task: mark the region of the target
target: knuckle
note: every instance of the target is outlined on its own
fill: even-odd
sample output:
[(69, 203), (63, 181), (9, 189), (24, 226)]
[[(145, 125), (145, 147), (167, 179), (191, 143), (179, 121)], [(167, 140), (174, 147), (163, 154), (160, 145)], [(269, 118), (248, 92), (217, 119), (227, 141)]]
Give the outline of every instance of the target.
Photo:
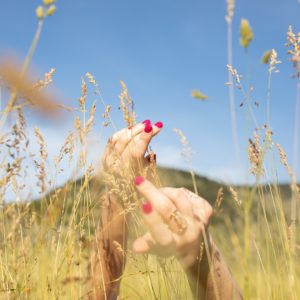
[(183, 188), (179, 188), (179, 192), (181, 195), (185, 195), (187, 190), (186, 189), (182, 187)]
[(182, 192), (180, 188), (178, 190), (177, 188), (174, 192), (174, 197), (176, 198), (180, 198), (182, 196)]
[(179, 189), (182, 193), (186, 194), (191, 192), (190, 191), (184, 187), (182, 187)]
[(172, 204), (168, 203), (162, 203), (160, 207), (160, 210), (162, 214), (164, 217), (165, 218), (169, 218), (171, 213), (173, 212), (175, 208)]
[(183, 191), (186, 198), (187, 196), (190, 200), (191, 201), (196, 198), (197, 200), (199, 197), (199, 196), (190, 190), (186, 188), (183, 188)]
[(130, 135), (128, 131), (125, 131), (124, 129), (115, 133), (109, 138), (110, 144), (115, 145), (117, 143), (125, 143), (130, 137)]
[(166, 188), (162, 188), (162, 192), (166, 194), (168, 197), (172, 198), (176, 198), (176, 191), (177, 189), (169, 187), (164, 187)]

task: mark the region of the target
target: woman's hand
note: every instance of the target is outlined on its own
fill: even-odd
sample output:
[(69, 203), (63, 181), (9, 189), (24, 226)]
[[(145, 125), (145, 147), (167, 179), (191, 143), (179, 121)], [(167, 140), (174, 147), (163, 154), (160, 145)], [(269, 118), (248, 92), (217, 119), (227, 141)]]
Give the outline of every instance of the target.
[(149, 155), (145, 157), (148, 147), (153, 137), (157, 135), (161, 130), (163, 126), (163, 122), (158, 122), (152, 125), (150, 120), (146, 120), (130, 128), (124, 128), (116, 133), (108, 140), (103, 159), (104, 170), (109, 173), (123, 177), (129, 174), (124, 174), (124, 170), (125, 168), (125, 173), (141, 171), (151, 160), (155, 160), (155, 155)]
[(164, 256), (176, 256), (185, 269), (189, 268), (196, 263), (199, 257), (202, 242), (212, 214), (212, 208), (207, 201), (193, 193), (183, 188), (176, 189), (174, 188), (164, 188), (158, 189), (150, 182), (141, 177), (136, 177), (135, 182), (140, 193), (147, 201), (142, 204), (143, 218), (145, 223), (149, 231), (144, 236), (137, 239), (133, 244), (133, 250), (138, 253), (152, 253)]
[[(146, 200), (142, 205), (143, 219), (149, 231), (143, 236), (134, 241), (133, 246), (133, 250), (138, 253), (151, 253), (166, 256), (176, 256), (183, 267), (187, 275), (195, 299), (220, 300), (243, 299), (242, 295), (237, 285), (220, 253), (210, 237), (207, 230), (213, 211), (211, 206), (207, 201), (193, 193), (183, 188), (164, 188), (158, 189), (150, 182), (141, 177), (136, 177), (135, 183), (139, 192)], [(205, 247), (201, 247), (204, 241)]]

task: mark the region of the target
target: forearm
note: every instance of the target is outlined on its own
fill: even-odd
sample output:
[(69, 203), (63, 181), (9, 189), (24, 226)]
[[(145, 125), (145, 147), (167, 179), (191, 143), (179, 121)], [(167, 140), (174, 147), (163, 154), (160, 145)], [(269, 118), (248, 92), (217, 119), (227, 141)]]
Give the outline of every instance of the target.
[(198, 261), (191, 267), (186, 270), (191, 288), (194, 295), (195, 299), (220, 300), (243, 299), (243, 298), (238, 286), (228, 268), (219, 251), (208, 235), (208, 243), (206, 247), (204, 247), (202, 256), (200, 262)]
[(127, 245), (127, 229), (126, 218), (123, 212), (123, 210), (116, 197), (106, 195), (101, 211), (101, 215), (97, 233), (95, 251), (92, 260), (92, 271), (93, 293), (95, 295), (94, 299), (115, 299), (118, 297), (120, 284), (120, 279), (125, 267), (125, 253)]

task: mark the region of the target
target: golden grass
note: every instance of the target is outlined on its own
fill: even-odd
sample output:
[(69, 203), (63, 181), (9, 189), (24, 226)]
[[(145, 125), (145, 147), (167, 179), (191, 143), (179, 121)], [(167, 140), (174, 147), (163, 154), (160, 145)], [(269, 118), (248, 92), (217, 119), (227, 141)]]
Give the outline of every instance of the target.
[[(1, 160), (0, 197), (0, 299), (83, 299), (90, 293), (90, 259), (96, 239), (96, 233), (103, 192), (119, 194), (125, 212), (132, 215), (129, 243), (145, 230), (141, 221), (137, 207), (141, 200), (129, 183), (134, 175), (127, 165), (121, 171), (124, 175), (117, 179), (108, 172), (98, 174), (98, 169), (88, 164), (87, 157), (88, 153), (87, 138), (93, 130), (98, 102), (103, 106), (103, 127), (111, 126), (116, 129), (110, 114), (111, 106), (106, 104), (101, 95), (99, 87), (94, 77), (89, 72), (81, 81), (81, 95), (78, 105), (73, 111), (79, 112), (54, 162), (48, 160), (47, 143), (38, 127), (34, 131), (40, 155), (32, 160), (36, 170), (37, 183), (42, 195), (40, 201), (26, 202), (6, 202), (6, 196), (9, 189), (13, 190), (17, 200), (24, 189), (24, 161), (31, 158), (29, 148), (28, 130), (19, 100), (20, 87), (29, 87), (26, 72), (38, 40), (44, 18), (54, 13), (53, 1), (44, 1), (45, 5), (37, 10), (39, 22), (38, 29), (18, 80), (10, 80), (11, 95), (0, 121), (0, 144), (3, 149)], [(241, 288), (245, 299), (300, 299), (300, 268), (299, 255), (300, 251), (298, 223), (300, 193), (295, 174), (281, 146), (273, 140), (270, 126), (260, 126), (253, 139), (249, 139), (249, 162), (256, 182), (252, 186), (223, 188), (215, 187), (215, 194), (209, 201), (216, 199), (216, 212), (211, 227), (212, 234)], [(165, 259), (149, 255), (140, 256), (115, 241), (116, 250), (128, 257), (127, 267), (122, 279), (120, 299), (191, 299), (192, 295), (184, 273), (174, 258)], [(150, 174), (157, 185), (167, 184), (184, 186), (203, 194), (211, 187), (210, 183), (199, 179), (193, 172), (190, 159), (193, 152), (181, 130), (175, 129), (181, 140), (184, 156), (189, 164), (191, 177), (187, 178), (186, 173), (161, 171), (157, 173), (154, 162), (144, 172)], [(75, 148), (80, 154), (76, 164), (83, 175), (78, 181), (75, 175), (62, 187), (57, 187), (48, 194), (43, 195), (56, 181), (62, 161), (73, 161)], [(268, 175), (272, 170), (265, 168), (265, 162), (272, 159), (272, 168), (280, 168), (272, 158), (278, 156), (291, 179), (290, 198), (286, 199), (275, 177)], [(125, 120), (130, 127), (136, 123), (134, 105), (125, 84), (121, 82), (120, 106)], [(235, 80), (237, 88), (242, 90), (249, 106), (249, 93), (242, 89), (240, 74), (229, 64), (230, 84)], [(248, 47), (254, 35), (248, 23), (244, 20), (241, 28), (244, 47)], [(55, 69), (51, 69), (44, 79), (37, 82), (30, 91), (45, 89), (51, 82)], [(270, 76), (278, 63), (276, 51), (272, 50), (268, 59)], [(88, 86), (86, 82), (89, 82), (98, 100), (87, 109)], [(289, 29), (289, 41), (293, 48), (293, 64), (298, 50), (296, 36)], [(13, 126), (4, 132), (7, 116), (17, 110)], [(47, 165), (53, 163), (57, 169), (53, 179), (48, 177)], [(232, 22), (234, 2), (229, 0), (227, 22)], [(32, 99), (33, 91), (27, 98)], [(267, 179), (268, 184), (260, 184)], [(109, 190), (103, 188), (105, 183)]]

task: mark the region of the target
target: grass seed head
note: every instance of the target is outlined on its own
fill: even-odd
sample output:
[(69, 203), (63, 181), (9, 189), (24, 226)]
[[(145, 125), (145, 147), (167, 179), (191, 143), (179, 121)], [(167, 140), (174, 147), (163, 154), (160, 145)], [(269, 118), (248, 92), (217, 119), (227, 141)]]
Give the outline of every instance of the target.
[(122, 90), (119, 96), (120, 103), (119, 108), (122, 110), (123, 114), (123, 118), (129, 128), (135, 125), (136, 123), (136, 114), (134, 110), (134, 103), (129, 95), (128, 90), (124, 82), (122, 81), (120, 81), (122, 89)]
[(227, 2), (227, 16), (226, 14), (225, 19), (228, 24), (232, 23), (233, 16), (234, 16), (235, 0), (229, 0), (225, 1)]
[(56, 11), (56, 6), (55, 5), (51, 5), (47, 10), (46, 15), (48, 16), (52, 16)]
[(54, 68), (50, 68), (52, 69), (48, 72), (44, 74), (44, 79), (42, 80), (37, 81), (37, 83), (33, 85), (33, 89), (40, 88), (44, 88), (46, 87), (53, 82), (52, 78), (54, 73), (55, 73), (56, 69)]
[(97, 84), (95, 80), (95, 79), (91, 73), (87, 72), (86, 75), (86, 76), (91, 84), (95, 86), (97, 86)]
[(43, 2), (45, 6), (49, 6), (55, 3), (57, 1), (55, 0), (43, 0)]
[(276, 73), (280, 72), (279, 71), (276, 66), (282, 62), (277, 59), (277, 53), (273, 48), (271, 51), (269, 62), (269, 71), (270, 73), (274, 71)]
[(234, 188), (230, 186), (229, 189), (230, 194), (231, 192), (232, 197), (239, 207), (241, 207), (242, 203), (243, 202), (239, 199), (237, 191), (233, 189)]
[(267, 50), (262, 57), (261, 62), (263, 64), (269, 64), (271, 55), (271, 50)]
[(249, 160), (251, 165), (250, 170), (252, 174), (256, 176), (263, 175), (262, 160), (263, 159), (262, 155), (263, 155), (261, 146), (260, 145), (260, 138), (256, 131), (255, 133), (254, 131), (254, 142), (253, 140), (249, 138), (248, 154), (248, 158)]
[(85, 107), (87, 96), (87, 86), (85, 81), (84, 78), (81, 78), (81, 96), (79, 100), (80, 107), (83, 113), (84, 111), (85, 113)]
[(190, 145), (186, 137), (182, 131), (182, 130), (175, 128), (173, 130), (177, 135), (178, 133), (179, 139), (180, 137), (180, 142), (182, 146), (181, 154), (187, 163), (191, 163), (192, 157), (194, 156), (195, 152)]
[(240, 43), (244, 48), (248, 48), (248, 47), (250, 43), (253, 39), (254, 35), (251, 27), (247, 19), (242, 19), (240, 25)]
[(241, 89), (241, 81), (242, 75), (239, 75), (236, 68), (235, 70), (231, 65), (227, 64), (227, 68), (230, 73), (233, 77), (235, 79), (237, 88)]
[(278, 142), (276, 145), (279, 152), (281, 163), (286, 167), (288, 166), (287, 157), (285, 152), (282, 147)]
[(220, 187), (217, 193), (217, 196), (215, 202), (215, 207), (218, 211), (219, 210), (224, 199), (224, 188), (222, 187)]
[(42, 6), (38, 6), (36, 9), (36, 15), (39, 20), (43, 20), (45, 16), (44, 7)]
[(292, 26), (289, 26), (287, 34), (287, 42), (286, 46), (289, 48), (288, 53), (290, 57), (289, 56), (289, 60), (293, 63), (294, 70), (295, 68), (295, 73), (293, 76), (293, 77), (298, 78), (300, 78), (300, 32), (296, 35), (293, 31)]
[(198, 90), (193, 90), (191, 96), (196, 99), (200, 100), (204, 100), (208, 99), (208, 96), (204, 94), (200, 91)]

